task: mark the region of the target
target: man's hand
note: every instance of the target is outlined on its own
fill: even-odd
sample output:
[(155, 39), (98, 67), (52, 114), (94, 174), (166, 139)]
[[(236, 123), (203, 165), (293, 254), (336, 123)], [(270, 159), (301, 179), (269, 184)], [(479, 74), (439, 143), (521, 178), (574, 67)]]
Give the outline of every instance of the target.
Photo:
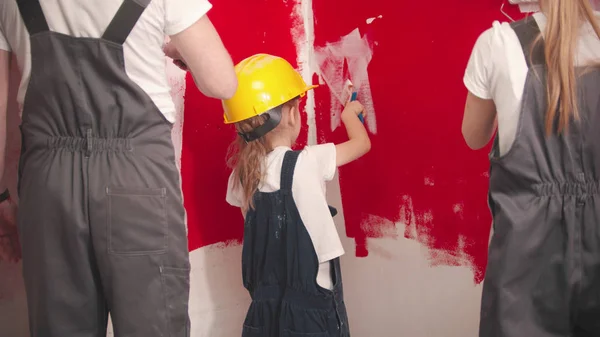
[(21, 249), (16, 222), (17, 206), (11, 199), (5, 201), (0, 203), (0, 262), (6, 261), (16, 263), (21, 260)]
[(234, 95), (237, 89), (237, 79), (231, 57), (225, 48), (221, 39), (215, 28), (207, 16), (204, 16), (191, 26), (183, 31), (170, 37), (170, 43), (165, 46), (165, 54), (175, 60), (175, 64), (182, 69), (190, 71), (199, 90), (207, 96), (219, 99), (229, 99)]
[(164, 46), (163, 50), (166, 56), (172, 59), (174, 64), (181, 69), (185, 71), (188, 71), (189, 69), (183, 60), (179, 52), (173, 44), (169, 42)]

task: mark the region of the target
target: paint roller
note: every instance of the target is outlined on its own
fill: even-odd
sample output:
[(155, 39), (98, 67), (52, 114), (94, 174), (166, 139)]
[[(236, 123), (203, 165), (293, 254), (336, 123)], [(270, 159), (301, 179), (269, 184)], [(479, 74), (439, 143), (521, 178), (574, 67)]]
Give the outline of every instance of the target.
[[(352, 82), (348, 79), (347, 79), (344, 85), (344, 90), (343, 90), (341, 98), (341, 102), (345, 102), (354, 101), (358, 98), (357, 97), (358, 92), (354, 91), (353, 90), (353, 86)], [(362, 113), (357, 116), (364, 125), (364, 117)]]

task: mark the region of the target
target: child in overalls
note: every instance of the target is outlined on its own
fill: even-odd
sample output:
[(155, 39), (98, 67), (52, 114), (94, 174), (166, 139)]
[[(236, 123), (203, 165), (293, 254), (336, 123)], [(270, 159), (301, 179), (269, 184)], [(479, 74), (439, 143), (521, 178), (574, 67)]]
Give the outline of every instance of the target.
[(334, 178), (337, 167), (358, 159), (370, 150), (370, 142), (367, 132), (357, 116), (365, 111), (361, 104), (355, 101), (347, 104), (341, 116), (349, 137), (348, 141), (339, 145), (327, 144), (306, 147), (301, 151), (291, 151), (300, 132), (301, 122), (299, 99), (316, 86), (308, 86), (288, 62), (281, 58), (260, 53), (244, 60), (235, 67), (239, 82), (238, 90), (232, 99), (224, 101), (225, 123), (234, 124), (239, 136), (233, 145), (229, 163), (233, 169), (229, 182), (227, 197), (228, 203), (241, 209), (245, 219), (242, 263), (243, 281), (252, 298), (243, 328), (242, 337), (283, 337), (308, 336), (317, 337), (350, 336), (343, 292), (339, 258), (344, 251), (333, 220), (336, 211), (327, 205), (324, 183)]

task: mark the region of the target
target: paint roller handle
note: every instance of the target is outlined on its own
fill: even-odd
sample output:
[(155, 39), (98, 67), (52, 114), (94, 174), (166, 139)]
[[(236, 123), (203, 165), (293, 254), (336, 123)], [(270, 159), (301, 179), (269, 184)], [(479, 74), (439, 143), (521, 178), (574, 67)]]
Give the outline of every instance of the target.
[[(351, 102), (356, 100), (357, 96), (357, 92), (353, 92), (351, 96), (350, 102), (351, 100)], [(362, 112), (358, 115), (359, 120), (364, 124), (364, 116)]]

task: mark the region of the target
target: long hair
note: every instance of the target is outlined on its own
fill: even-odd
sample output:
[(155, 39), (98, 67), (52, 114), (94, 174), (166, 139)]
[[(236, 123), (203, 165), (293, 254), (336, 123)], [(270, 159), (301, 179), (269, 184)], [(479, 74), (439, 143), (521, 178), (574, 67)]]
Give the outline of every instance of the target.
[[(281, 125), (266, 135), (250, 142), (246, 142), (242, 137), (238, 136), (229, 147), (227, 162), (229, 167), (233, 170), (234, 184), (234, 189), (239, 189), (243, 192), (242, 209), (246, 211), (254, 208), (254, 202), (253, 197), (264, 177), (265, 171), (265, 160), (267, 155), (273, 150), (268, 140), (271, 137), (277, 134), (280, 130)], [(268, 117), (265, 113), (234, 124), (238, 133), (246, 133), (264, 124)], [(295, 98), (271, 110), (271, 113), (283, 114), (284, 107), (293, 107), (297, 102), (299, 98)], [(282, 115), (282, 124), (286, 120)]]
[[(246, 142), (241, 136), (237, 136), (229, 148), (227, 164), (233, 171), (233, 175), (234, 179), (233, 184), (234, 189), (241, 189), (243, 193), (242, 208), (244, 211), (254, 207), (253, 198), (254, 193), (258, 190), (259, 185), (264, 176), (264, 162), (267, 155), (270, 151), (265, 136), (250, 142)], [(264, 124), (267, 119), (267, 115), (259, 115), (235, 124), (237, 133), (246, 133)]]
[[(559, 134), (568, 130), (568, 126), (572, 119), (579, 120), (579, 112), (576, 79), (575, 60), (579, 38), (583, 24), (589, 22), (600, 39), (600, 25), (594, 13), (590, 0), (541, 0), (541, 6), (547, 18), (547, 25), (545, 29), (545, 59), (547, 70), (547, 97), (548, 103), (545, 128), (548, 135), (555, 132)], [(558, 124), (555, 131), (555, 121), (558, 114)]]

